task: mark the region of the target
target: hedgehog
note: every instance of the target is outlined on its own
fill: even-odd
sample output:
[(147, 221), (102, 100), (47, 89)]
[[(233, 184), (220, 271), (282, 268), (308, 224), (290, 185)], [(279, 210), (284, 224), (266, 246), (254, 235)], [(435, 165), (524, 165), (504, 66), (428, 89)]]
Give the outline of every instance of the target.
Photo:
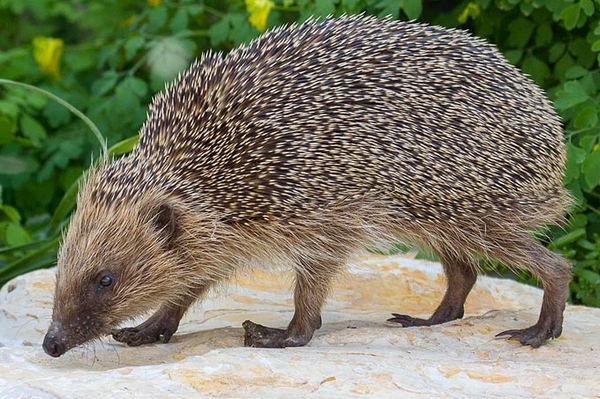
[[(370, 248), (384, 248), (400, 242), (437, 254), (445, 272), (448, 289), (436, 310), (427, 320), (395, 312), (390, 320), (405, 327), (435, 325), (463, 317), (465, 300), (476, 280), (481, 261), (493, 260), (512, 268), (530, 271), (545, 289), (539, 319), (533, 326), (498, 333), (533, 348), (561, 335), (571, 264), (537, 242), (543, 227), (562, 223), (572, 200), (562, 183), (566, 157), (561, 122), (542, 90), (510, 63), (492, 45), (461, 30), (359, 15), (323, 19), (275, 29), (225, 55), (208, 51), (153, 99), (133, 152), (116, 160), (104, 159), (90, 171), (80, 188), (77, 205), (58, 254), (52, 321), (42, 345), (46, 353), (57, 358), (70, 349), (107, 335), (130, 346), (170, 341), (187, 309), (211, 289), (241, 271), (261, 266), (288, 267), (294, 272), (294, 314), (287, 328), (271, 328), (249, 321), (243, 323), (246, 347), (295, 347), (307, 344), (321, 325), (321, 310), (331, 286), (351, 256)], [(152, 315), (139, 326), (122, 328), (124, 322), (145, 314)]]

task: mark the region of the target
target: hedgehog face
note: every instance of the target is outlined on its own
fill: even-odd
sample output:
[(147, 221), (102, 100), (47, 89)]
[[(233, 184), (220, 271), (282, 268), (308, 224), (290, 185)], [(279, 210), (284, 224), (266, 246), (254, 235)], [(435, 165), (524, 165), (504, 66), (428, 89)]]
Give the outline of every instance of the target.
[(74, 215), (58, 256), (58, 267), (52, 323), (44, 341), (44, 349), (49, 355), (57, 357), (74, 347), (109, 333), (122, 322), (148, 312), (173, 299), (173, 292), (183, 292), (179, 286), (180, 278), (176, 275), (178, 259), (172, 245), (177, 233), (174, 210), (170, 205), (159, 201), (133, 201), (124, 206), (113, 205), (108, 207), (102, 203), (95, 203), (91, 201), (79, 203), (79, 209)]

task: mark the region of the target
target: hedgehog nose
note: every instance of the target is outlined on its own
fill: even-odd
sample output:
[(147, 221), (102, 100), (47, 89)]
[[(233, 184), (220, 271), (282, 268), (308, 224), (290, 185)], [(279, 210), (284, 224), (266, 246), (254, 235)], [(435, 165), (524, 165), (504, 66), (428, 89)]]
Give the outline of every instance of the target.
[(58, 339), (55, 335), (48, 333), (45, 337), (42, 347), (47, 354), (53, 357), (58, 357), (66, 352), (66, 347), (65, 343)]

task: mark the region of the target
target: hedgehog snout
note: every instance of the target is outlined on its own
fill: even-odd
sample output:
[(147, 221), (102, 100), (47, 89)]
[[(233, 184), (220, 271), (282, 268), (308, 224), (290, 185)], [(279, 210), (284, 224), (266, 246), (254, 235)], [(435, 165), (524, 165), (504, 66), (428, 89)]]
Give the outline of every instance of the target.
[(45, 352), (49, 355), (53, 357), (59, 357), (65, 353), (68, 349), (66, 342), (66, 335), (62, 327), (61, 323), (53, 322), (50, 327), (44, 339), (42, 346)]

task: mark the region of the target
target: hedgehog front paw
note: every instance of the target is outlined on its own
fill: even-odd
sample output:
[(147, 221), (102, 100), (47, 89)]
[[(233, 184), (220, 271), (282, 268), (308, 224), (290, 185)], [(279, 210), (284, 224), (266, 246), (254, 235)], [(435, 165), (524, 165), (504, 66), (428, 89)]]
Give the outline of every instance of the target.
[(168, 343), (177, 329), (180, 321), (171, 317), (160, 315), (162, 317), (155, 317), (156, 315), (138, 326), (120, 329), (113, 332), (112, 336), (115, 340), (126, 344), (129, 346), (138, 346), (157, 342)]
[(153, 334), (148, 334), (141, 330), (137, 327), (132, 327), (128, 328), (124, 328), (113, 332), (112, 336), (116, 341), (127, 344), (129, 346), (138, 346), (146, 344), (154, 343), (158, 341), (160, 337)]

